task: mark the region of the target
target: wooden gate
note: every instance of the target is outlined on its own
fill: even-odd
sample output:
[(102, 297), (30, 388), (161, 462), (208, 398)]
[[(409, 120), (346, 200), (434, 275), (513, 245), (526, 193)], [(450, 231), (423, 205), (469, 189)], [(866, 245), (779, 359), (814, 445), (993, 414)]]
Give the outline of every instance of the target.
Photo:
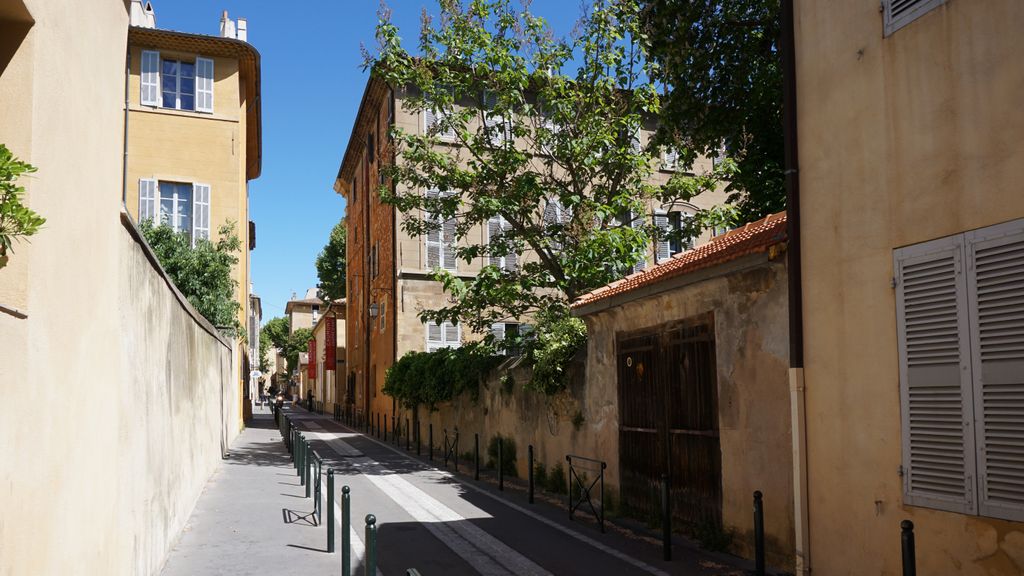
[(620, 416), (620, 468), (622, 505), (631, 513), (654, 520), (660, 516), (660, 483), (662, 474), (669, 474), (674, 519), (688, 524), (711, 523), (720, 527), (722, 499), (717, 387), (715, 360), (713, 317), (708, 314), (685, 322), (663, 326), (646, 333), (621, 336), (618, 341), (617, 363)]

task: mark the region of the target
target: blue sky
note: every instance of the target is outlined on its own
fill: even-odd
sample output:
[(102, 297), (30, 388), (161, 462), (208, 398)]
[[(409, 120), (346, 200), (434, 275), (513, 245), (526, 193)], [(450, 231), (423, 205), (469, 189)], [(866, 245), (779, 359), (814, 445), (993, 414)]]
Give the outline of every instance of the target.
[[(282, 2), (278, 0), (152, 0), (159, 28), (218, 35), (221, 12), (226, 9), (233, 20), (243, 16), (248, 19), (249, 39), (262, 56), (263, 163), (261, 177), (250, 183), (250, 218), (257, 223), (257, 249), (251, 253), (253, 290), (261, 297), (264, 321), (283, 314), (285, 304), (293, 292), (300, 294), (317, 283), (314, 259), (325, 243), (331, 229), (344, 214), (344, 200), (331, 189), (348, 139), (368, 75), (361, 70), (361, 42), (373, 49), (378, 5), (377, 0), (322, 0), (318, 2)], [(436, 14), (435, 0), (392, 0), (388, 4), (408, 49), (415, 50), (422, 7)], [(531, 11), (548, 19), (558, 35), (570, 32), (581, 8), (577, 0), (535, 0)]]

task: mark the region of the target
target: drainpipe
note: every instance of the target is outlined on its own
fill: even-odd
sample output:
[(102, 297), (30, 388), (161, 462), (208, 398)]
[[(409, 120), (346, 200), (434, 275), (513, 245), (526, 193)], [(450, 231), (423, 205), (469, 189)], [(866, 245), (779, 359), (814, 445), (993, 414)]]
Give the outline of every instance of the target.
[(787, 253), (790, 362), (789, 377), (790, 384), (795, 536), (795, 566), (797, 575), (806, 576), (811, 572), (809, 533), (805, 395), (804, 369), (801, 253), (797, 113), (794, 16), (793, 0), (781, 0), (781, 51), (783, 79), (783, 120), (785, 168), (784, 172), (787, 197), (787, 228), (788, 242)]
[(130, 90), (130, 85), (131, 47), (127, 45), (126, 50), (125, 81), (124, 119), (123, 150), (123, 168), (122, 191), (122, 209), (127, 214), (126, 200), (128, 177), (128, 141)]

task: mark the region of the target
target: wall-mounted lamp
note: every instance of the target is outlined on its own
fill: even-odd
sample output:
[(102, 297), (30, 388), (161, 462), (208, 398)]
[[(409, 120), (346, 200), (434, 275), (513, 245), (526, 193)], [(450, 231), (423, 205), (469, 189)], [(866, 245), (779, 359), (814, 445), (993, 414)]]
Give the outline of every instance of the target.
[(371, 303), (369, 306), (369, 316), (372, 318), (376, 318), (379, 313), (379, 303)]

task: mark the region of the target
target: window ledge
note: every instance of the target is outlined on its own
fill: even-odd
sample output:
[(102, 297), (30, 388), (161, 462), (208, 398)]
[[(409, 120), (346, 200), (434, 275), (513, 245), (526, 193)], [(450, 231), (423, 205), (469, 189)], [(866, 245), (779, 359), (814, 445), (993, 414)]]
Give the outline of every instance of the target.
[(239, 123), (238, 117), (233, 117), (221, 114), (193, 111), (181, 110), (170, 108), (147, 106), (132, 104), (129, 109), (132, 112), (140, 112), (201, 119), (206, 119)]

